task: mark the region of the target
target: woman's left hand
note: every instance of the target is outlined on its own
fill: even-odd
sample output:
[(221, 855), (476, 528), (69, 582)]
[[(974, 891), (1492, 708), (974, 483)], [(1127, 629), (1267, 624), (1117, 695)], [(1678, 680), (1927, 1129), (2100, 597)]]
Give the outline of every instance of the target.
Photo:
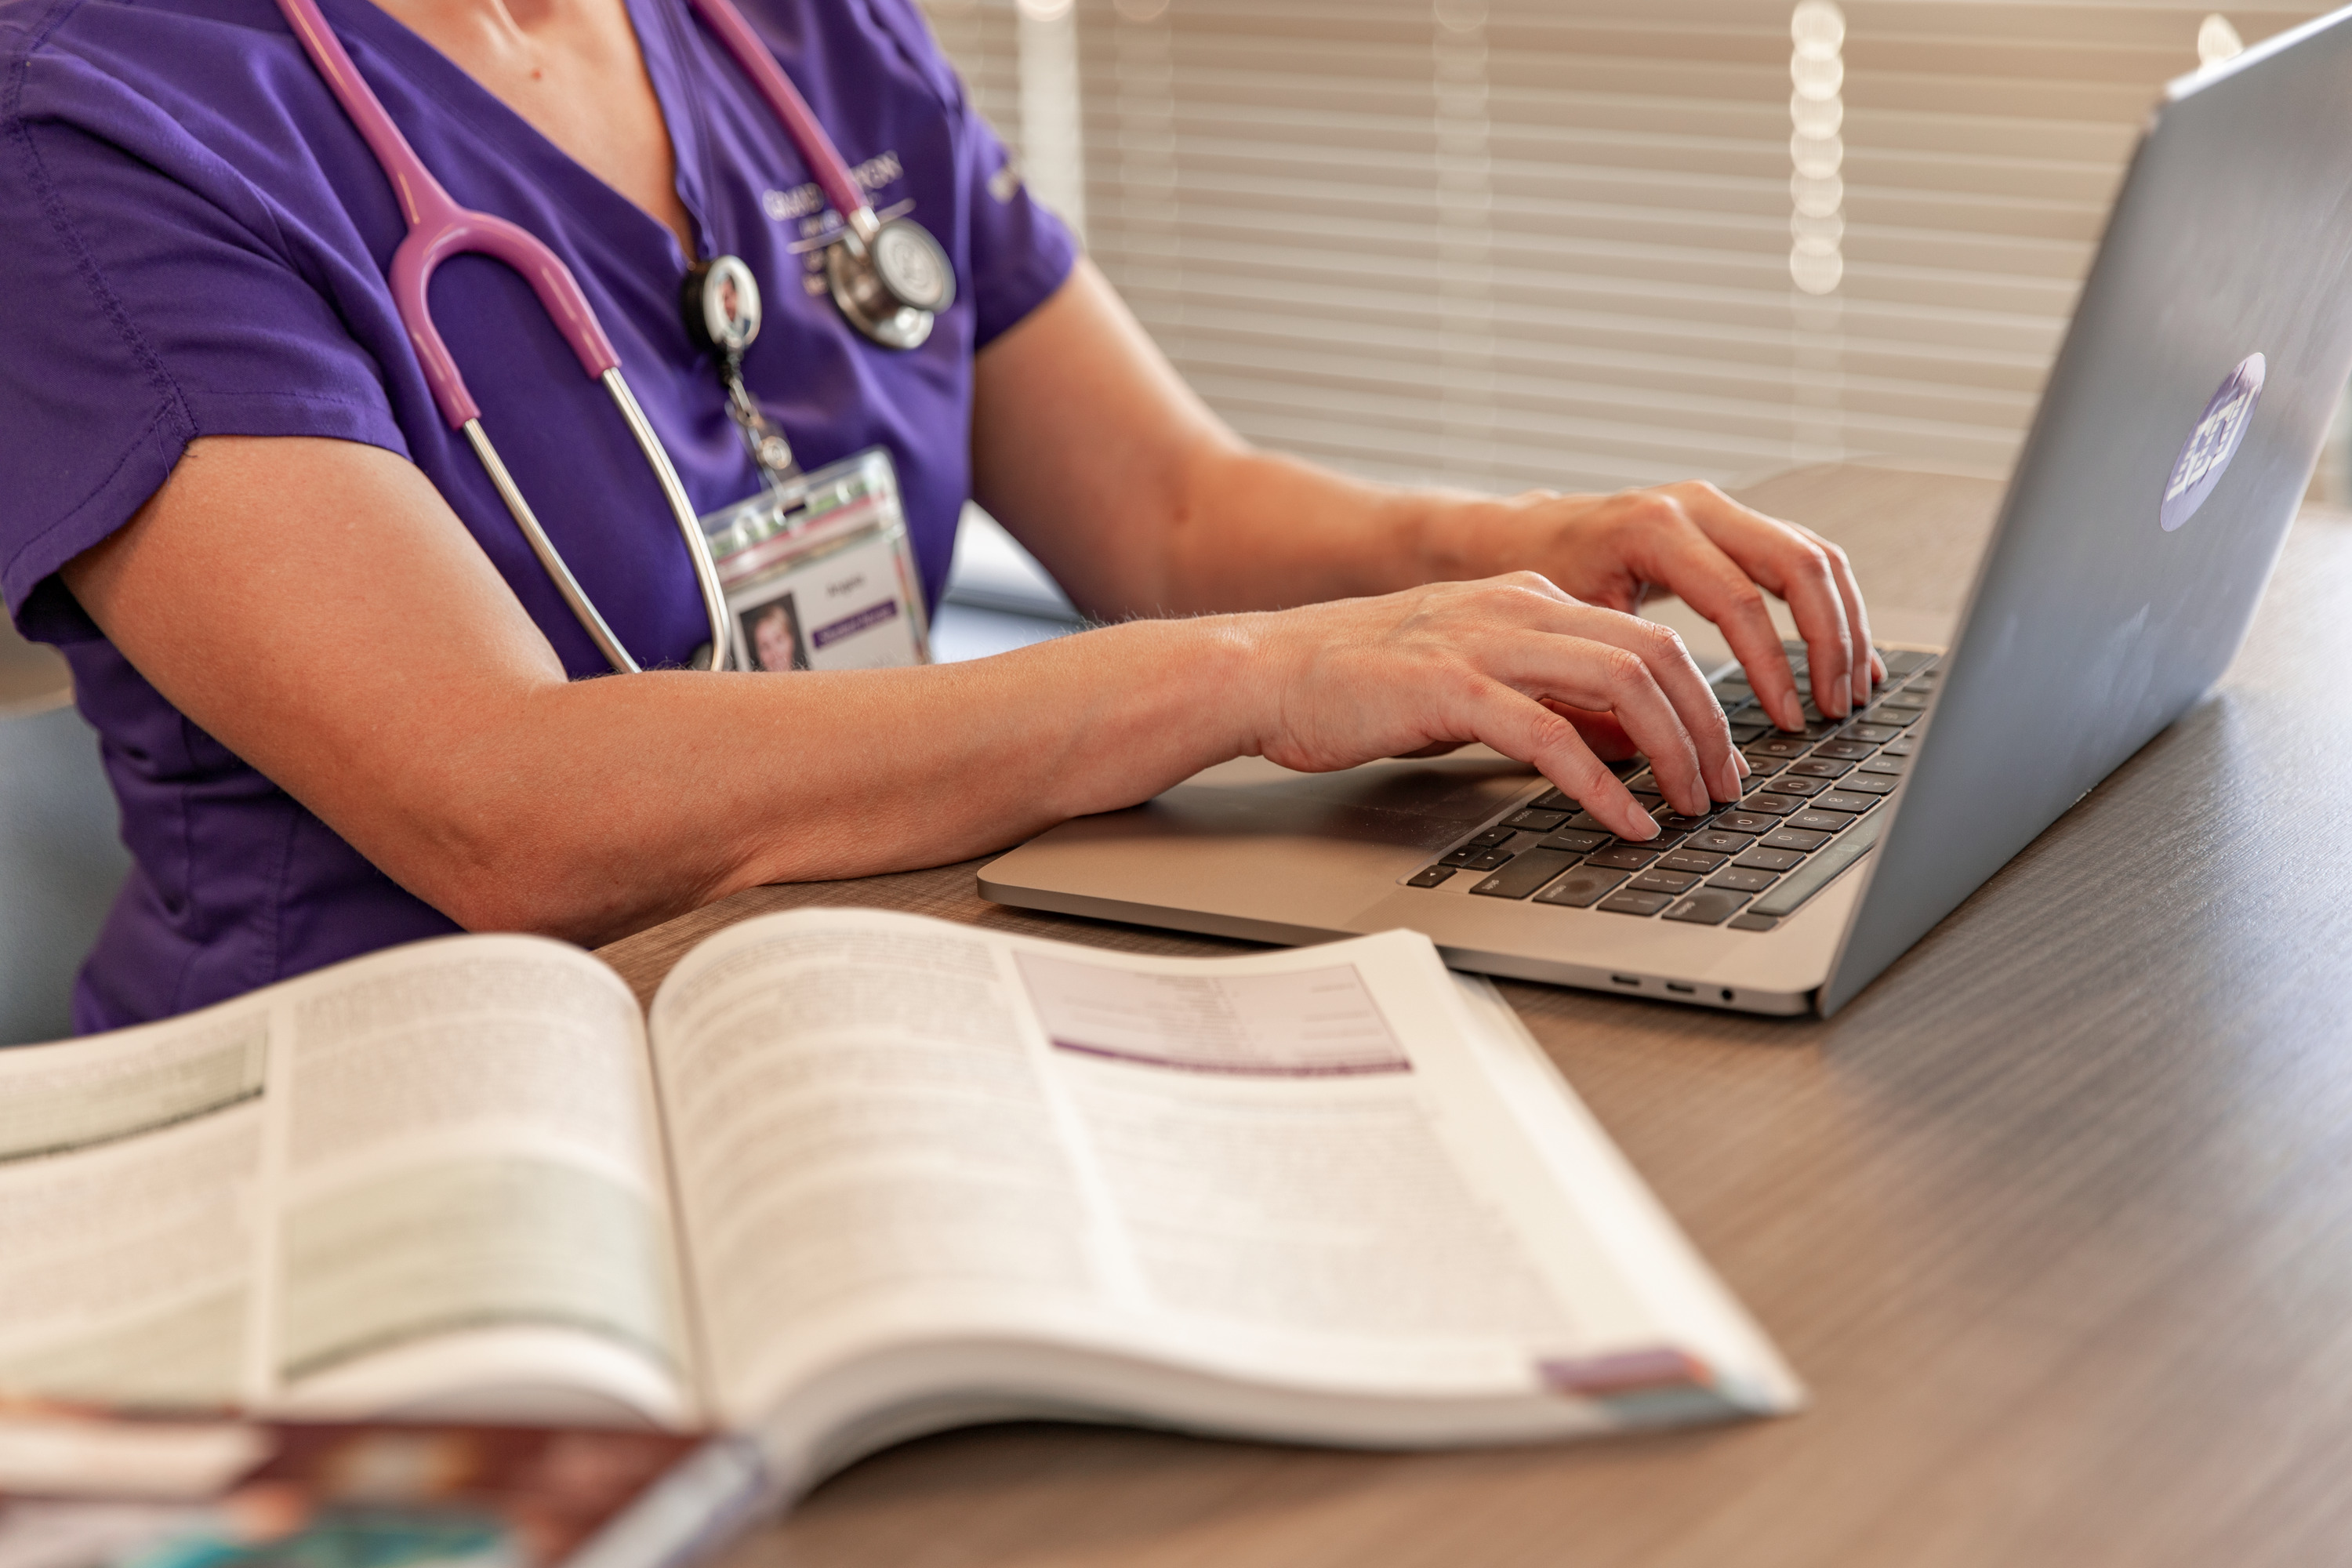
[(1787, 602), (1807, 648), (1814, 703), (1824, 715), (1842, 717), (1869, 700), (1872, 686), (1886, 674), (1872, 646), (1865, 604), (1844, 551), (1808, 529), (1754, 511), (1702, 480), (1598, 496), (1531, 492), (1502, 503), (1474, 524), (1486, 555), (1540, 572), (1577, 599), (1632, 614), (1659, 593), (1677, 595), (1722, 630), (1767, 712), (1784, 729), (1803, 729), (1799, 688), (1767, 606), (1766, 591)]

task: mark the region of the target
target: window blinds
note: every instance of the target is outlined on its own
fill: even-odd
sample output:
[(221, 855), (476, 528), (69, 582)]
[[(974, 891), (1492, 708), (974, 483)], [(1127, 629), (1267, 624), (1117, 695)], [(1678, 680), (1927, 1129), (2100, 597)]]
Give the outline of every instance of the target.
[[(2023, 432), (2137, 131), (2163, 81), (2194, 68), (2207, 7), (2132, 3), (2042, 5), (1998, 0), (1843, 0), (1842, 38), (1814, 31), (1811, 110), (1792, 79), (1792, 5), (1754, 0), (930, 0), (933, 26), (1045, 198), (1083, 212), (1088, 248), (1192, 384), (1245, 436), (1374, 478), (1497, 487), (1611, 488), (1697, 475), (1726, 480), (1798, 462), (1869, 454), (1969, 473), (2004, 474)], [(2227, 13), (2249, 44), (2324, 10), (2310, 5)], [(1836, 253), (1834, 287), (1811, 294), (1792, 277), (1792, 241)], [(1076, 113), (1041, 100), (1039, 78), (1077, 87)], [(1835, 138), (1832, 174), (1792, 132)], [(1820, 87), (1827, 50), (1837, 57), (1832, 121)]]

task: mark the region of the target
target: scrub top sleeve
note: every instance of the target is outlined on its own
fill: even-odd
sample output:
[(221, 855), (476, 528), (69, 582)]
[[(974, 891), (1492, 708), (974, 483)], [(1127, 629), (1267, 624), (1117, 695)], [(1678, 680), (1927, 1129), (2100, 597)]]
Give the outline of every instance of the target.
[(1078, 244), (1061, 218), (1034, 198), (1007, 150), (983, 119), (966, 107), (959, 144), (963, 150), (971, 219), (970, 251), (976, 314), (975, 348), (982, 347), (1021, 321), (1057, 289), (1075, 266)]
[(1008, 149), (971, 105), (961, 80), (938, 47), (927, 24), (906, 0), (869, 0), (871, 13), (940, 93), (954, 122), (954, 142), (960, 160), (959, 182), (969, 220), (969, 265), (976, 313), (975, 348), (982, 347), (1019, 321), (1058, 289), (1075, 264), (1079, 246), (1064, 221), (1032, 196)]
[[(61, 565), (121, 527), (169, 476), (188, 442), (204, 435), (318, 436), (367, 442), (407, 454), (373, 359), (358, 344), (325, 293), (289, 261), (275, 216), (233, 173), (194, 153), (173, 172), (79, 125), (18, 112), (0, 122), (0, 468), (10, 489), (0, 512), (0, 595), (25, 636), (58, 643), (95, 638), (97, 631), (54, 575)], [(102, 79), (88, 85), (109, 98), (121, 90)]]

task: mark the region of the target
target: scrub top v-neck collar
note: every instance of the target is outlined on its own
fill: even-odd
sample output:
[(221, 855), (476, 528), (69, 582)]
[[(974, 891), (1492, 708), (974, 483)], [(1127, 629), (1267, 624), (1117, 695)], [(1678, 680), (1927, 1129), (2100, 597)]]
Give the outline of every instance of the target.
[[(626, 246), (628, 260), (653, 272), (656, 247), (663, 273), (682, 277), (688, 261), (669, 226), (590, 170), (426, 39), (371, 0), (318, 0), (337, 31), (362, 39), (402, 68), (413, 87), (430, 94), (483, 138), (482, 156), (523, 161), (536, 166), (536, 182), (616, 246)], [(625, 0), (626, 14), (673, 148), (676, 193), (704, 254), (710, 254), (713, 238), (709, 221), (709, 141), (699, 108), (678, 113), (680, 104), (694, 105), (697, 95), (681, 81), (677, 51), (681, 42), (664, 23), (665, 0)], [(454, 172), (435, 170), (446, 184)]]

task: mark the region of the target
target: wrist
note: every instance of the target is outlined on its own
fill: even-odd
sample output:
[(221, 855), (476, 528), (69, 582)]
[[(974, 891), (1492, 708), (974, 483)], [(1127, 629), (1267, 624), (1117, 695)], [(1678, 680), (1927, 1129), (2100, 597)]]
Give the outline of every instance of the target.
[(1550, 491), (1533, 491), (1508, 498), (1455, 492), (1424, 492), (1418, 497), (1423, 508), (1414, 531), (1423, 582), (1476, 580), (1522, 569), (1536, 556), (1526, 537), (1531, 510), (1559, 498)]
[(1286, 682), (1286, 626), (1294, 618), (1276, 610), (1199, 617), (1175, 624), (1181, 631), (1177, 660), (1185, 672), (1184, 711), (1199, 723), (1198, 741), (1220, 760), (1261, 753), (1280, 711), (1281, 693)]
[(1043, 646), (1054, 658), (1078, 659), (1038, 698), (1045, 709), (1063, 715), (1051, 724), (1065, 759), (1045, 770), (1052, 783), (1042, 796), (1056, 818), (1087, 815), (1133, 804), (1202, 769), (1256, 750), (1262, 708), (1259, 638), (1252, 624), (1268, 616), (1236, 615), (1178, 619), (1147, 618), (1124, 622)]

